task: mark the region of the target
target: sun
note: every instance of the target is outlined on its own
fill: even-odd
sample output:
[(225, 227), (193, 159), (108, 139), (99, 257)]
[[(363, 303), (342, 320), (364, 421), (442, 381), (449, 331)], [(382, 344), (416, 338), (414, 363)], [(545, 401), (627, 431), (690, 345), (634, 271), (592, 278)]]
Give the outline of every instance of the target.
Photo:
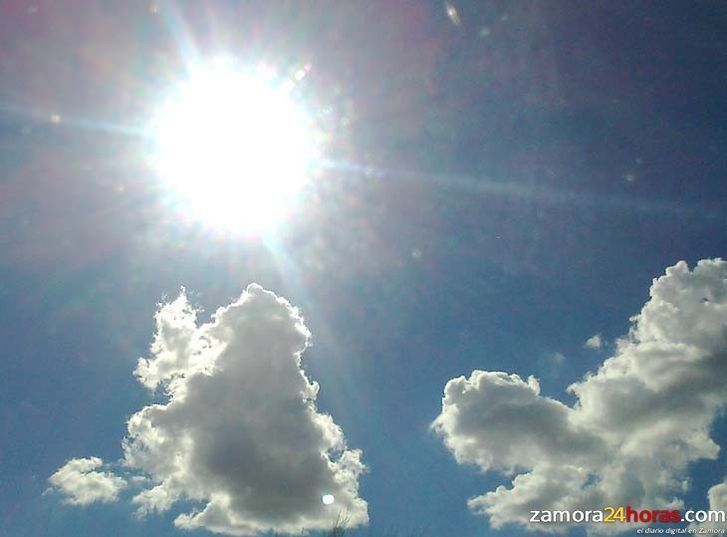
[(154, 142), (154, 162), (175, 203), (192, 219), (228, 231), (259, 234), (271, 230), (285, 217), (308, 181), (318, 154), (317, 134), (311, 119), (291, 94), (295, 84), (307, 71), (302, 69), (290, 80), (282, 80), (264, 68), (242, 69), (230, 60), (217, 60), (192, 68), (188, 77), (176, 86), (155, 117), (152, 126)]

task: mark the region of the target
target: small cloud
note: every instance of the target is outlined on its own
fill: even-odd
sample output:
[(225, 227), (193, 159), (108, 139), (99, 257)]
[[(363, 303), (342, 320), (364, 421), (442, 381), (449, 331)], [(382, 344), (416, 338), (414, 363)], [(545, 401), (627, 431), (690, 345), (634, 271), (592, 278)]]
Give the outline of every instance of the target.
[(65, 495), (67, 503), (75, 505), (88, 505), (96, 502), (107, 503), (117, 501), (119, 492), (128, 485), (124, 479), (109, 472), (100, 472), (96, 470), (103, 465), (103, 461), (97, 457), (71, 459), (48, 479), (51, 486), (46, 492), (57, 491)]
[(601, 349), (604, 343), (600, 334), (597, 334), (587, 339), (584, 345), (585, 348), (594, 349)]
[(553, 364), (559, 366), (563, 364), (566, 358), (563, 354), (559, 352), (556, 352), (551, 355), (551, 360)]
[[(708, 491), (709, 510), (718, 513), (727, 511), (727, 480), (712, 487)], [(716, 530), (716, 533), (721, 533), (725, 526), (724, 522), (708, 522), (697, 523), (697, 522), (691, 524), (689, 528), (697, 533), (700, 533), (700, 528), (707, 530)]]

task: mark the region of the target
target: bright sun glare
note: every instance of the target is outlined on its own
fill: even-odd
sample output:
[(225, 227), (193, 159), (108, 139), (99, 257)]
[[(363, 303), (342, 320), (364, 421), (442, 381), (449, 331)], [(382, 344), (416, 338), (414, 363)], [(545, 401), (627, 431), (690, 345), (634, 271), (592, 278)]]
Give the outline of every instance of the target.
[[(174, 198), (192, 218), (218, 228), (246, 233), (260, 233), (268, 230), (283, 218), (306, 183), (317, 153), (316, 134), (309, 118), (291, 96), (292, 80), (281, 81), (262, 69), (241, 70), (228, 61), (216, 61), (191, 71), (189, 78), (180, 84), (162, 107), (154, 123), (157, 168), (174, 194)], [(301, 78), (302, 70), (293, 80)]]

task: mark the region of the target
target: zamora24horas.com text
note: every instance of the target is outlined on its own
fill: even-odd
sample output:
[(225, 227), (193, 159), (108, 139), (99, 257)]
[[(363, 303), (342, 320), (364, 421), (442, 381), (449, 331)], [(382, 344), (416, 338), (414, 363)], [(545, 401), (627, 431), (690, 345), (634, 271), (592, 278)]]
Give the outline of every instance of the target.
[[(676, 509), (661, 510), (655, 509), (635, 509), (630, 506), (606, 506), (601, 509), (591, 510), (530, 510), (530, 523), (551, 523), (555, 524), (572, 523), (625, 523), (648, 524), (653, 523), (668, 524), (685, 522), (690, 523), (701, 523), (724, 524), (727, 529), (727, 511), (719, 510), (689, 510), (683, 511)], [(725, 529), (714, 528), (708, 533), (727, 533)]]

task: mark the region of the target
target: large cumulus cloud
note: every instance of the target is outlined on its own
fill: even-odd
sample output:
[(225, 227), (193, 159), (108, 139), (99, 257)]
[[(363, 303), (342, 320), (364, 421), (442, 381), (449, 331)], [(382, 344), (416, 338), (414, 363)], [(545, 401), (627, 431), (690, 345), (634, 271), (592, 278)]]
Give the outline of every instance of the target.
[[(560, 530), (558, 526), (528, 525), (530, 509), (599, 509), (608, 504), (661, 509), (682, 507), (681, 494), (690, 487), (686, 468), (691, 461), (716, 458), (720, 449), (710, 437), (710, 426), (727, 399), (727, 263), (719, 259), (700, 261), (692, 272), (684, 261), (671, 267), (651, 285), (650, 298), (639, 314), (633, 317), (631, 331), (618, 342), (615, 354), (598, 369), (567, 389), (577, 397), (572, 407), (540, 394), (537, 380), (499, 372), (475, 371), (468, 377), (453, 378), (446, 384), (441, 413), (432, 424), (458, 462), (472, 464), (484, 470), (499, 470), (514, 476), (510, 484), (468, 500), (471, 511), (487, 516), (495, 529), (512, 522), (537, 530)], [(709, 492), (717, 503), (722, 496), (721, 485)]]
[[(149, 359), (140, 359), (135, 373), (141, 383), (151, 389), (163, 388), (168, 401), (143, 408), (129, 419), (122, 464), (129, 471), (147, 477), (147, 485), (133, 497), (140, 516), (166, 511), (178, 500), (190, 501), (198, 507), (176, 518), (175, 525), (187, 529), (201, 528), (233, 535), (252, 535), (267, 531), (289, 533), (330, 528), (342, 513), (350, 527), (368, 522), (367, 503), (358, 496), (358, 476), (365, 470), (359, 450), (348, 449), (342, 430), (329, 416), (316, 411), (317, 383), (310, 381), (301, 367), (301, 355), (308, 344), (310, 335), (296, 309), (285, 300), (252, 284), (237, 301), (217, 311), (208, 323), (198, 325), (195, 312), (184, 295), (163, 306), (156, 316), (156, 332)], [(330, 506), (321, 501), (325, 494), (336, 499)]]

